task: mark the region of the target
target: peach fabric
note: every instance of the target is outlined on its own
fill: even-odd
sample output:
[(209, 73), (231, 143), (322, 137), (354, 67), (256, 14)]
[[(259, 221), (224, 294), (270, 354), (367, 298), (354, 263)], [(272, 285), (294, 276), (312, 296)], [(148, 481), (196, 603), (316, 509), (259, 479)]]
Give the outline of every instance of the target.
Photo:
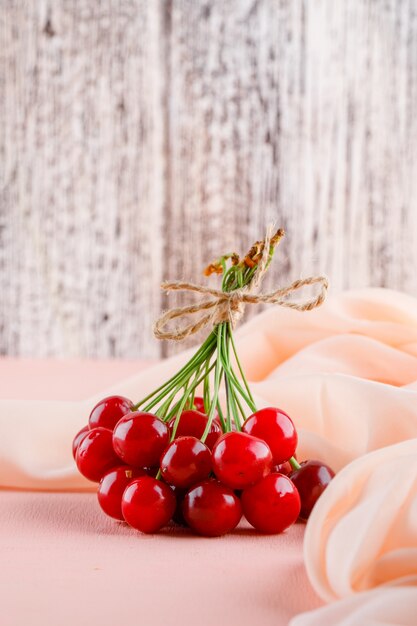
[(5, 357), (0, 359), (0, 399), (12, 399), (33, 401), (70, 400), (74, 401), (83, 400), (94, 394), (99, 394), (105, 389), (151, 365), (153, 361), (127, 360), (64, 359), (60, 360), (18, 358)]
[(291, 626), (331, 626), (338, 624), (345, 626), (385, 626), (390, 625), (413, 626), (417, 625), (417, 438), (366, 454), (347, 466), (338, 474), (316, 506), (307, 526), (304, 545), (305, 562), (309, 578), (318, 594), (328, 602), (337, 601), (328, 607), (298, 617), (291, 622)]
[[(316, 624), (348, 625), (385, 624), (416, 624), (416, 538), (417, 492), (414, 460), (417, 450), (417, 304), (414, 298), (392, 291), (377, 289), (349, 293), (329, 299), (322, 308), (306, 313), (272, 307), (240, 329), (237, 340), (239, 352), (259, 406), (276, 405), (287, 411), (297, 423), (300, 437), (299, 456), (319, 458), (341, 471), (323, 497), (307, 526), (305, 545), (305, 560), (311, 582), (324, 601), (335, 603), (314, 613), (298, 616), (292, 626)], [(73, 490), (89, 489), (89, 485), (75, 473), (67, 444), (76, 429), (81, 427), (96, 396), (80, 402), (0, 401), (0, 485), (10, 487)], [(117, 384), (110, 389), (137, 398), (160, 382), (189, 356), (188, 352)]]

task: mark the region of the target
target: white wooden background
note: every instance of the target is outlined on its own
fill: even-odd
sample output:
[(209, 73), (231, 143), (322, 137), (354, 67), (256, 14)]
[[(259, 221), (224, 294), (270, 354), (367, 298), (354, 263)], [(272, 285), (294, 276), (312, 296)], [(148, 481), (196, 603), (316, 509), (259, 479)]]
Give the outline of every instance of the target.
[(317, 271), (329, 274), (333, 292), (366, 285), (387, 286), (417, 294), (417, 5), (413, 0), (0, 0), (0, 353), (15, 355), (62, 355), (154, 357), (176, 350), (152, 339), (151, 322), (166, 304), (158, 289), (161, 278), (200, 278), (201, 268), (215, 256), (229, 250), (244, 251), (272, 219), (288, 231), (268, 280), (271, 287)]

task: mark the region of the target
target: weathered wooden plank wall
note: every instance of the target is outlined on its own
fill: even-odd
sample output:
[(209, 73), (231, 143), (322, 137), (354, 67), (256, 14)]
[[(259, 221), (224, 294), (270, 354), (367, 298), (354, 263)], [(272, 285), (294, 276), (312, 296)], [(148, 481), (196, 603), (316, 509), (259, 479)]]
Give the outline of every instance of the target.
[(124, 2), (32, 2), (2, 1), (1, 69), (4, 91), (1, 109), (1, 147), (3, 164), (1, 310), (1, 352), (16, 354), (142, 354), (150, 355), (158, 349), (149, 332), (153, 316), (160, 306), (159, 286), (163, 243), (161, 236), (164, 202), (163, 121), (160, 17), (155, 4), (136, 0)]
[(281, 284), (316, 271), (328, 273), (334, 290), (369, 285), (389, 286), (417, 294), (417, 8), (415, 0), (314, 0), (151, 0), (56, 0), (0, 0), (0, 159), (0, 353), (30, 355), (155, 356), (176, 350), (153, 341), (150, 322), (167, 303), (157, 288), (162, 277), (199, 279), (202, 267), (220, 252), (232, 249), (244, 250), (272, 219), (289, 232), (268, 282)]

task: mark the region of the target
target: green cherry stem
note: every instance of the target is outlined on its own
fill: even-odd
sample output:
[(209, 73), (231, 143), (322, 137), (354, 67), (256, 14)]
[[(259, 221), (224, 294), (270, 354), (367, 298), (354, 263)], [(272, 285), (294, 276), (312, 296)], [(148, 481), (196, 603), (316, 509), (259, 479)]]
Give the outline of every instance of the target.
[(289, 460), (289, 462), (293, 470), (298, 470), (302, 467), (301, 466), (294, 457), (291, 457)]
[[(213, 362), (202, 376), (193, 382), (190, 388), (190, 393), (195, 390), (198, 386), (205, 378), (207, 371), (207, 376), (213, 370), (215, 366), (215, 362)], [(175, 414), (179, 412), (179, 408), (181, 404), (181, 400), (179, 400), (171, 409), (163, 421), (169, 421)], [(181, 388), (176, 390), (175, 395), (181, 390)]]
[[(187, 378), (188, 374), (193, 372), (195, 367), (198, 362), (204, 363), (208, 355), (213, 353), (215, 350), (215, 334), (213, 331), (202, 345), (192, 357), (176, 374), (166, 381), (159, 387), (143, 398), (135, 405), (131, 409), (135, 411), (139, 409), (144, 404), (153, 398), (157, 394), (159, 393), (158, 398), (163, 398), (180, 381)], [(149, 410), (161, 400), (158, 400), (149, 404), (145, 410)]]
[(184, 393), (182, 398), (179, 404), (176, 417), (172, 429), (171, 440), (172, 442), (175, 438), (176, 432), (177, 430), (180, 417), (189, 397), (190, 393), (188, 386), (188, 385), (184, 388)]
[(226, 423), (221, 406), (219, 400), (217, 400), (216, 406), (219, 417), (220, 422), (223, 432), (226, 432)]
[[(237, 396), (234, 392), (231, 376), (232, 375), (229, 356), (229, 336), (227, 324), (222, 324), (222, 339), (223, 337), (222, 346), (222, 351), (221, 353), (222, 363), (224, 370), (225, 383), (227, 392), (228, 408), (233, 417), (234, 422), (238, 431), (242, 430), (237, 406)], [(230, 417), (229, 417), (229, 426), (231, 430)]]
[[(181, 376), (173, 378), (169, 385), (163, 387), (163, 391), (158, 394), (144, 409), (146, 411), (150, 410), (166, 397), (167, 394), (175, 389), (179, 390), (193, 375), (197, 367), (198, 368), (210, 358), (215, 350), (215, 346), (213, 344), (201, 354), (197, 360), (192, 359), (183, 370)], [(152, 397), (156, 394), (154, 392), (148, 397)], [(143, 404), (143, 401), (140, 401), (139, 406)]]
[(255, 402), (253, 397), (242, 366), (238, 355), (233, 335), (232, 329), (230, 324), (228, 324), (228, 332), (230, 339), (230, 341), (235, 359), (243, 382), (246, 389), (248, 395), (252, 403), (255, 408), (254, 410), (256, 411)]
[(214, 416), (215, 411), (219, 393), (220, 382), (221, 378), (222, 370), (222, 366), (220, 357), (221, 353), (222, 333), (221, 325), (216, 327), (217, 337), (217, 356), (215, 364), (215, 375), (213, 395), (208, 416), (206, 427), (200, 440), (204, 443), (209, 433)]

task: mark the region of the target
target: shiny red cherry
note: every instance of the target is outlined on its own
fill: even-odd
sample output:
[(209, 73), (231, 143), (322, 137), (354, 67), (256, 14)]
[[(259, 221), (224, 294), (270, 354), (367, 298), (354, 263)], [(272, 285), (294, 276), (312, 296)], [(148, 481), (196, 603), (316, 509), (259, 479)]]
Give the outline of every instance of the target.
[(332, 469), (320, 461), (313, 460), (309, 460), (301, 463), (300, 469), (295, 470), (290, 474), (290, 478), (296, 486), (300, 494), (301, 504), (300, 519), (307, 520), (318, 499), (335, 475)]
[[(293, 468), (290, 463), (291, 462), (287, 461), (286, 462), (274, 466), (272, 470), (272, 473), (280, 473), (285, 475), (288, 476), (293, 472)], [(297, 460), (297, 456), (295, 453), (293, 456), (295, 460)]]
[(294, 425), (290, 417), (278, 408), (269, 407), (259, 410), (249, 417), (245, 422), (242, 429), (246, 433), (252, 435), (264, 440), (270, 447), (273, 457), (274, 464), (282, 464), (294, 455), (298, 441), (297, 433)]
[(206, 413), (203, 397), (197, 396), (195, 396), (194, 399), (193, 404), (193, 408), (198, 411), (204, 413)]
[(208, 447), (198, 439), (190, 436), (176, 438), (166, 449), (161, 458), (160, 465), (162, 475), (165, 481), (174, 486), (183, 488), (187, 488), (194, 484), (203, 480), (209, 476), (212, 468), (211, 453)]
[(117, 395), (107, 397), (98, 402), (92, 410), (89, 419), (89, 425), (90, 429), (97, 427), (104, 427), (113, 430), (119, 419), (128, 413), (130, 413), (133, 407), (133, 403), (128, 399), (122, 396), (115, 396)]
[(283, 531), (290, 526), (297, 520), (300, 510), (300, 497), (296, 488), (289, 478), (280, 474), (270, 474), (254, 485), (244, 490), (241, 497), (243, 512), (249, 523), (257, 530), (263, 533), (277, 534)]
[[(195, 396), (194, 399), (192, 408), (207, 415), (207, 412), (204, 404), (204, 400), (203, 397), (197, 396)], [(217, 411), (215, 411), (213, 419), (218, 422), (219, 422), (219, 417)]]
[(85, 437), (89, 431), (90, 430), (88, 424), (87, 426), (83, 427), (75, 436), (72, 443), (72, 451), (73, 457), (75, 460), (77, 450), (81, 442)]
[(130, 467), (125, 465), (114, 468), (104, 475), (100, 482), (97, 494), (98, 500), (101, 507), (104, 512), (111, 517), (120, 520), (124, 520), (121, 508), (122, 496), (127, 486), (136, 478), (145, 475), (145, 471), (141, 469)]
[(136, 467), (150, 467), (158, 465), (161, 455), (169, 442), (169, 430), (167, 425), (156, 416), (150, 413), (146, 413), (139, 411), (131, 412), (120, 419), (115, 428), (113, 434), (113, 446), (116, 453), (126, 464)]
[(262, 440), (253, 436), (240, 432), (230, 432), (223, 435), (217, 442), (213, 449), (213, 470), (219, 480), (232, 489), (242, 489), (257, 482), (270, 473), (272, 466), (272, 454), (267, 444)]
[(149, 476), (143, 476), (133, 481), (125, 490), (122, 499), (122, 511), (125, 521), (134, 528), (144, 533), (153, 533), (158, 531), (169, 522), (173, 515), (176, 507), (176, 499), (174, 493), (168, 485), (161, 481)]
[[(186, 410), (181, 414), (176, 432), (175, 437), (193, 436), (200, 440), (206, 428), (208, 418), (206, 414), (195, 410)], [(213, 419), (205, 443), (211, 450), (222, 433), (219, 423)], [(170, 420), (169, 425), (172, 433), (176, 417), (175, 417)]]
[(239, 499), (231, 489), (214, 480), (207, 480), (196, 485), (188, 491), (183, 500), (182, 509), (185, 521), (192, 530), (201, 535), (211, 537), (223, 535), (229, 532), (235, 528), (241, 519), (242, 511), (241, 505)]
[(79, 445), (76, 454), (76, 464), (81, 474), (90, 480), (98, 483), (104, 475), (111, 469), (116, 466), (120, 465), (120, 460), (116, 455), (113, 449), (112, 442), (112, 432), (104, 428), (96, 428), (89, 431)]

